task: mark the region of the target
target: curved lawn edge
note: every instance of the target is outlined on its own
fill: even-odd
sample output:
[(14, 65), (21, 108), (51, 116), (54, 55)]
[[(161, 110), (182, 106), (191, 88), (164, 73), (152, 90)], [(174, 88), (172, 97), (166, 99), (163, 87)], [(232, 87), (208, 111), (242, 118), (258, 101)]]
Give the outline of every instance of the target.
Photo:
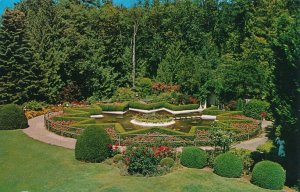
[[(204, 169), (201, 170), (197, 169), (181, 168), (173, 172), (163, 176), (155, 177), (141, 177), (121, 176), (119, 168), (102, 163), (94, 163), (96, 164), (78, 162), (74, 158), (74, 151), (65, 149), (60, 147), (47, 145), (28, 138), (21, 130), (16, 130), (12, 131), (1, 131), (0, 138), (1, 142), (0, 149), (3, 153), (0, 157), (0, 161), (5, 163), (1, 165), (0, 180), (0, 191), (46, 191), (50, 192), (63, 191), (77, 192), (82, 191), (121, 191), (126, 192), (133, 191), (164, 191), (168, 192), (179, 191), (220, 191), (224, 192), (239, 191), (243, 192), (249, 191), (264, 192), (269, 191), (256, 186), (243, 179), (231, 179), (220, 177), (208, 170)], [(13, 173), (13, 177), (9, 176)], [(19, 144), (22, 140), (22, 145)]]

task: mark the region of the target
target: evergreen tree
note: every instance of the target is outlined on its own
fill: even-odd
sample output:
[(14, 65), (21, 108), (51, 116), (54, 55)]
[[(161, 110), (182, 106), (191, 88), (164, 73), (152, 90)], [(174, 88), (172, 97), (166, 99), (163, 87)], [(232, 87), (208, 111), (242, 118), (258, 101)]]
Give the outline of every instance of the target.
[(30, 99), (36, 99), (36, 94), (38, 90), (39, 85), (36, 76), (40, 72), (39, 68), (33, 61), (33, 54), (29, 44), (26, 36), (25, 25), (25, 14), (18, 10), (6, 10), (3, 16), (3, 20), (2, 25), (0, 29), (0, 83), (0, 104), (9, 103), (14, 103), (21, 104), (26, 101)]

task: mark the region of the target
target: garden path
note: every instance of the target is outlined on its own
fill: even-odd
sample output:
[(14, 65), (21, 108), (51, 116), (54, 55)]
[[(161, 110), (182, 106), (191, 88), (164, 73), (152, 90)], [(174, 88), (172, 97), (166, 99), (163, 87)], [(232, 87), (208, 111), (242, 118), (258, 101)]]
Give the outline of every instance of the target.
[[(64, 137), (51, 132), (46, 129), (44, 125), (44, 116), (42, 115), (37, 117), (33, 118), (28, 121), (29, 125), (29, 127), (25, 129), (23, 129), (23, 132), (30, 137), (36, 140), (53, 145), (59, 146), (70, 149), (75, 149), (76, 139)], [(264, 121), (262, 122), (263, 132), (259, 137), (242, 142), (237, 144), (232, 147), (234, 148), (238, 148), (247, 149), (253, 151), (255, 151), (258, 146), (265, 143), (268, 140), (266, 131), (265, 130), (266, 127), (272, 125), (272, 121)]]
[(31, 119), (28, 121), (29, 125), (29, 127), (25, 129), (23, 129), (23, 132), (30, 137), (36, 140), (53, 145), (59, 146), (70, 149), (75, 149), (76, 139), (60, 136), (47, 130), (44, 125), (44, 115), (42, 115)]
[(266, 130), (265, 128), (272, 125), (272, 123), (273, 122), (264, 120), (263, 122), (262, 120), (262, 127), (263, 133), (257, 137), (246, 141), (241, 142), (231, 147), (241, 149), (247, 149), (253, 151), (255, 151), (258, 146), (267, 142), (268, 138), (267, 135)]

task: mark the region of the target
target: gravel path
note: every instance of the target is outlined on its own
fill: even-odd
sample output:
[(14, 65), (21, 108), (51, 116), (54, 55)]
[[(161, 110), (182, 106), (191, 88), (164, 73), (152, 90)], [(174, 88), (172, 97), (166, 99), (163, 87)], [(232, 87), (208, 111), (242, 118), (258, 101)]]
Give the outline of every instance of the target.
[(263, 121), (262, 123), (263, 133), (259, 136), (255, 138), (245, 141), (244, 141), (233, 146), (232, 147), (232, 148), (243, 149), (247, 149), (253, 151), (255, 151), (258, 146), (265, 143), (268, 139), (267, 134), (265, 130), (265, 128), (272, 125), (272, 122), (270, 121)]
[(64, 148), (75, 149), (76, 139), (60, 136), (47, 130), (44, 126), (44, 117), (43, 115), (31, 119), (28, 121), (29, 125), (29, 127), (25, 129), (23, 129), (23, 132), (33, 139), (46, 143), (53, 145), (64, 147)]

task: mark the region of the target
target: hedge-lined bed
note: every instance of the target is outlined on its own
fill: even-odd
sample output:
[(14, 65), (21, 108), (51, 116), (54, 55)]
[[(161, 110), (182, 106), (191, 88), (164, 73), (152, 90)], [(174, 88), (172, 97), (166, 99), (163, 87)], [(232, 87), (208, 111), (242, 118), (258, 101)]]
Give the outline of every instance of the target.
[[(146, 128), (144, 129), (138, 128), (134, 130), (125, 130), (122, 124), (114, 122), (110, 123), (97, 123), (97, 120), (89, 118), (91, 114), (98, 114), (105, 110), (116, 111), (123, 111), (128, 109), (128, 107), (149, 110), (163, 107), (173, 109), (182, 109), (180, 110), (198, 108), (198, 104), (184, 105), (177, 106), (164, 102), (160, 102), (148, 104), (137, 102), (122, 102), (124, 103), (106, 104), (99, 104), (95, 107), (90, 107), (82, 108), (84, 107), (68, 108), (64, 109), (64, 116), (53, 117), (53, 120), (58, 121), (72, 121), (72, 127), (78, 128), (83, 130), (91, 127), (95, 127), (107, 130), (113, 132), (113, 136), (115, 141), (118, 134), (123, 139), (137, 135), (148, 135), (152, 133), (164, 135), (177, 136), (181, 139), (195, 140), (199, 145), (209, 145), (208, 135), (212, 129), (221, 129), (227, 131), (234, 132), (235, 141), (241, 141), (253, 137), (259, 133), (261, 129), (260, 128), (254, 119), (248, 118), (243, 116), (241, 111), (225, 111), (219, 110), (215, 107), (208, 108), (204, 114), (210, 114), (217, 115), (217, 122), (207, 121), (202, 122), (201, 125), (195, 125), (186, 133), (168, 128)], [(59, 133), (61, 130), (58, 130)]]
[(103, 103), (99, 104), (103, 111), (125, 111), (129, 109), (130, 108), (132, 108), (144, 110), (152, 110), (162, 108), (166, 108), (170, 110), (176, 111), (187, 110), (194, 110), (199, 108), (199, 105), (197, 104), (176, 105), (175, 105), (165, 102), (147, 103), (143, 103), (136, 101), (131, 101), (133, 102), (114, 103)]

